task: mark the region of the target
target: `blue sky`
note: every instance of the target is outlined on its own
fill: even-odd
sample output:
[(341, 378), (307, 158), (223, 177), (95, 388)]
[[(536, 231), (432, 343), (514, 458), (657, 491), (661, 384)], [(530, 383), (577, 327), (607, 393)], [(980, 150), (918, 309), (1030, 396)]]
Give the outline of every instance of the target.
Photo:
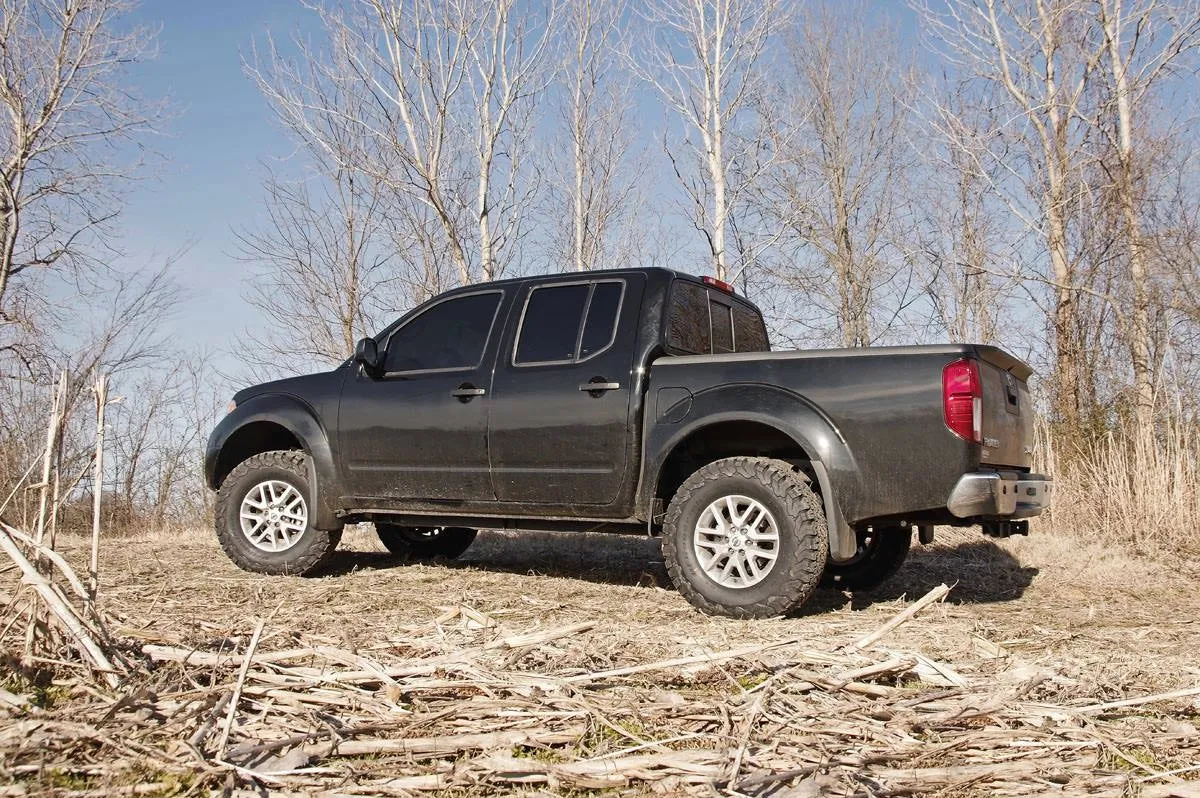
[(210, 347), (225, 347), (235, 332), (254, 320), (241, 298), (241, 280), (247, 266), (234, 258), (236, 229), (255, 225), (261, 210), (263, 165), (289, 155), (289, 144), (274, 123), (266, 103), (243, 72), (242, 59), (250, 54), (254, 40), (262, 41), (269, 30), (282, 37), (312, 26), (313, 15), (291, 0), (146, 0), (135, 14), (135, 22), (159, 28), (157, 59), (137, 66), (133, 76), (143, 96), (169, 98), (173, 116), (163, 127), (163, 134), (146, 142), (163, 157), (148, 179), (134, 186), (123, 222), (124, 248), (135, 261), (158, 262), (188, 246), (174, 272), (185, 289), (186, 302), (178, 318), (179, 327), (193, 343)]

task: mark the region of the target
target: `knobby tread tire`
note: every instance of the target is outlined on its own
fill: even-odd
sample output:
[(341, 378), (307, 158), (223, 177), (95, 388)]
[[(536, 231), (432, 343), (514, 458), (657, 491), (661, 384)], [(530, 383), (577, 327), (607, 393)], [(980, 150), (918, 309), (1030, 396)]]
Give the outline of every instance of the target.
[(898, 527), (883, 527), (873, 530), (873, 534), (878, 536), (873, 542), (872, 548), (859, 560), (844, 565), (830, 562), (822, 579), (822, 586), (841, 590), (856, 591), (869, 591), (881, 585), (895, 575), (905, 561), (911, 549), (912, 530)]
[(477, 530), (459, 527), (446, 527), (438, 537), (428, 540), (412, 540), (407, 533), (417, 532), (421, 528), (377, 522), (375, 524), (377, 535), (380, 541), (389, 552), (416, 561), (434, 560), (439, 559), (452, 560), (460, 556), (470, 547), (477, 535)]
[[(239, 463), (226, 477), (218, 490), (214, 516), (216, 532), (220, 545), (230, 559), (241, 569), (250, 572), (280, 575), (313, 575), (325, 568), (334, 557), (341, 537), (341, 530), (320, 530), (311, 526), (315, 512), (309, 488), (308, 455), (300, 450), (273, 450), (254, 455)], [(244, 492), (238, 489), (251, 474), (264, 471), (281, 471), (291, 475), (304, 496), (308, 507), (309, 524), (298, 543), (291, 549), (281, 552), (286, 557), (274, 557), (253, 547), (242, 533), (240, 528), (230, 523), (230, 510), (239, 512)]]
[[(664, 518), (663, 551), (669, 575), (674, 585), (689, 602), (706, 614), (745, 619), (776, 617), (799, 608), (815, 591), (824, 572), (828, 556), (828, 535), (821, 501), (803, 476), (787, 462), (771, 458), (741, 456), (715, 461), (694, 472), (682, 485), (671, 500)], [(774, 570), (763, 583), (772, 580), (775, 584), (769, 595), (748, 603), (729, 603), (705, 594), (717, 584), (697, 585), (684, 573), (681, 545), (690, 547), (694, 530), (680, 528), (683, 517), (691, 508), (698, 492), (722, 481), (732, 482), (730, 490), (737, 490), (743, 479), (758, 484), (782, 505), (786, 517), (777, 519), (781, 537), (790, 536), (795, 549), (793, 556), (776, 562), (774, 569), (782, 569), (782, 578), (778, 578)]]

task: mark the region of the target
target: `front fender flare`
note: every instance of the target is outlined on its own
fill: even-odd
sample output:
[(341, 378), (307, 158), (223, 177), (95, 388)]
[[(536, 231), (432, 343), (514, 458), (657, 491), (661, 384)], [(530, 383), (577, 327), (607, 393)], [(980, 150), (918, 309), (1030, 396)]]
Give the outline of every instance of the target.
[(215, 491), (228, 468), (223, 469), (222, 453), (227, 445), (252, 425), (264, 423), (276, 425), (291, 434), (309, 456), (310, 501), (314, 509), (313, 525), (320, 529), (336, 529), (341, 527), (332, 499), (341, 496), (340, 481), (328, 434), (317, 413), (305, 400), (290, 394), (272, 393), (254, 396), (246, 400), (219, 422), (209, 439), (206, 450), (205, 465), (206, 484)]

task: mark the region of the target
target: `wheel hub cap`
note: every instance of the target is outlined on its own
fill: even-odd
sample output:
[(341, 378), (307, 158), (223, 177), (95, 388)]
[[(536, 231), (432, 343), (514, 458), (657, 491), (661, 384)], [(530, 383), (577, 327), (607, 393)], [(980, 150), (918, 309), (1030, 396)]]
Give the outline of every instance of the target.
[(239, 514), (241, 529), (247, 540), (258, 549), (269, 552), (279, 552), (289, 549), (297, 543), (307, 527), (307, 508), (304, 496), (296, 487), (282, 480), (267, 480), (257, 484), (248, 490), (242, 501)]
[(759, 501), (743, 495), (731, 495), (714, 500), (701, 514), (694, 530), (693, 548), (701, 568), (710, 579), (723, 587), (739, 589), (747, 588), (759, 583), (771, 572), (779, 555), (780, 539), (778, 527), (770, 511)]

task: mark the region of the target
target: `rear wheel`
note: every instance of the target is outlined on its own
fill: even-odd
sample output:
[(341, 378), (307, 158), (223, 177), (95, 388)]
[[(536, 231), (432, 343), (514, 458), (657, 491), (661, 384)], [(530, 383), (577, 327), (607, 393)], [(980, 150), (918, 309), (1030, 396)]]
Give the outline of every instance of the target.
[(897, 572), (905, 560), (911, 547), (912, 535), (910, 528), (897, 526), (877, 526), (858, 532), (858, 549), (854, 558), (844, 563), (829, 562), (822, 580), (822, 586), (848, 590), (869, 590), (882, 584)]
[(243, 570), (261, 573), (307, 575), (318, 571), (328, 563), (334, 554), (341, 535), (340, 530), (321, 530), (313, 527), (308, 476), (308, 456), (302, 451), (280, 450), (261, 453), (248, 458), (233, 469), (219, 487), (214, 515), (217, 537), (224, 551)]
[(672, 500), (664, 520), (663, 552), (671, 579), (682, 595), (704, 613), (742, 618), (763, 618), (781, 615), (800, 606), (816, 588), (827, 559), (827, 534), (820, 502), (803, 477), (786, 462), (767, 458), (737, 457), (720, 460), (703, 467), (686, 480)]
[(392, 553), (420, 560), (440, 558), (453, 559), (463, 554), (476, 538), (477, 531), (469, 528), (443, 527), (413, 527), (382, 523), (375, 523), (377, 534), (382, 544)]

